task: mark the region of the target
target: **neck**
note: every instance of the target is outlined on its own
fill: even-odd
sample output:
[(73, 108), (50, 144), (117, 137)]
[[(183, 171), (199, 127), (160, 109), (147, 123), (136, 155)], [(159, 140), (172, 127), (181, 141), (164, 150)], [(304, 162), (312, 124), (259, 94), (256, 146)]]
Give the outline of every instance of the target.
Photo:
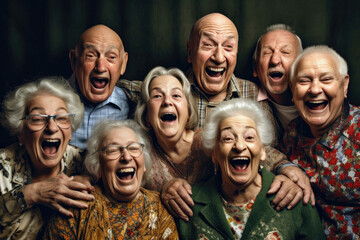
[(49, 178), (54, 177), (59, 174), (60, 168), (60, 162), (57, 167), (53, 168), (49, 168), (35, 169), (33, 166), (32, 171), (32, 181), (35, 182), (39, 182), (45, 180)]
[(194, 131), (192, 130), (184, 130), (184, 131), (180, 138), (178, 139), (157, 139), (158, 143), (164, 152), (171, 158), (173, 162), (178, 163), (182, 162), (186, 157), (190, 151), (193, 140), (194, 135)]
[(286, 106), (290, 106), (294, 105), (292, 101), (292, 94), (290, 88), (288, 88), (284, 93), (280, 94), (274, 94), (268, 93), (271, 99), (275, 102), (280, 105)]
[(249, 202), (256, 197), (259, 192), (260, 192), (262, 184), (262, 180), (260, 174), (258, 174), (252, 183), (245, 187), (230, 186), (226, 185), (226, 186), (222, 185), (222, 194), (225, 200), (229, 203), (233, 205), (241, 205)]
[(225, 97), (226, 99), (227, 91), (222, 91), (224, 92), (221, 92), (215, 95), (207, 95), (209, 99), (210, 102), (219, 102), (224, 101)]

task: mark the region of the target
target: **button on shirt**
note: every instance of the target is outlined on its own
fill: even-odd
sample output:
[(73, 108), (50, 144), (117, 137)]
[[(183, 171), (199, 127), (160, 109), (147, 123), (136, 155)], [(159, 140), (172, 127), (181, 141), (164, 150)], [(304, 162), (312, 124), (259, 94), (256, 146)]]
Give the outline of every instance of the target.
[(95, 125), (99, 122), (104, 119), (119, 120), (127, 119), (129, 111), (129, 107), (126, 95), (122, 89), (116, 86), (111, 96), (105, 101), (95, 105), (89, 103), (85, 103), (84, 106), (85, 107), (83, 120), (81, 125), (72, 135), (72, 141), (69, 143), (81, 149), (85, 149), (87, 140), (90, 136)]

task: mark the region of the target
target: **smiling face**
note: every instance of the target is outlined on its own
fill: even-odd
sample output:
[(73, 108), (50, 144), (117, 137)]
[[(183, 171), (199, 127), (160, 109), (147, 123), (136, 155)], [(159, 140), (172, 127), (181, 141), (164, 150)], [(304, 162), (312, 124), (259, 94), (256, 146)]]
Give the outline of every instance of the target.
[(260, 51), (257, 61), (254, 76), (259, 78), (262, 85), (271, 97), (275, 98), (274, 96), (284, 93), (288, 89), (290, 69), (292, 64), (298, 55), (300, 50), (299, 42), (295, 35), (288, 31), (284, 30), (275, 30), (267, 33), (262, 37), (259, 45)]
[(265, 160), (265, 152), (261, 142), (257, 131), (257, 127), (254, 121), (250, 118), (240, 114), (222, 120), (219, 127), (219, 138), (215, 146), (213, 153), (213, 161), (220, 167), (222, 179), (222, 186), (231, 189), (245, 188), (253, 184), (256, 178), (259, 177), (258, 170), (260, 161)]
[[(27, 152), (30, 157), (33, 168), (33, 175), (39, 176), (42, 172), (47, 173), (52, 172), (56, 174), (60, 167), (59, 163), (62, 158), (71, 137), (71, 127), (67, 129), (59, 128), (52, 118), (50, 119), (48, 124), (41, 130), (37, 131), (32, 131), (29, 129), (28, 120), (24, 120), (23, 129), (21, 134), (19, 137), (20, 142), (24, 144)], [(31, 98), (27, 105), (26, 111), (28, 115), (33, 114), (51, 115), (64, 114), (68, 113), (67, 107), (64, 101), (58, 97), (45, 94), (38, 94)]]
[(75, 73), (78, 85), (82, 95), (88, 100), (93, 103), (97, 103), (102, 102), (109, 98), (120, 76), (125, 72), (127, 61), (127, 54), (124, 50), (122, 42), (119, 36), (111, 29), (103, 25), (98, 25), (89, 29), (83, 33), (77, 46), (78, 57), (73, 50), (69, 53), (72, 68)]
[(184, 94), (182, 85), (178, 79), (170, 75), (165, 75), (156, 77), (152, 80), (149, 86), (149, 94), (150, 98), (147, 104), (147, 119), (151, 125), (158, 139), (165, 141), (171, 139), (179, 139), (185, 130), (185, 127), (189, 118), (188, 102)]
[(303, 57), (298, 64), (297, 69), (295, 69), (294, 78), (292, 83), (293, 101), (301, 116), (307, 123), (310, 127), (312, 132), (315, 137), (321, 136), (333, 123), (341, 114), (344, 99), (347, 95), (349, 79), (348, 75), (343, 79), (339, 72), (337, 63), (335, 59), (331, 54), (325, 53), (310, 53)]
[[(119, 158), (113, 160), (109, 160), (104, 153), (100, 152), (100, 168), (102, 181), (104, 185), (106, 196), (111, 200), (126, 202), (132, 201), (137, 195), (140, 189), (143, 175), (145, 171), (143, 154), (137, 157), (131, 156), (127, 150), (122, 150), (124, 151)], [(139, 143), (138, 139), (134, 131), (126, 127), (122, 127), (113, 129), (106, 134), (102, 142), (101, 148), (111, 145), (116, 145), (127, 146), (132, 143)]]
[(219, 101), (225, 99), (228, 84), (233, 74), (236, 65), (238, 46), (238, 33), (234, 24), (226, 17), (220, 14), (209, 14), (201, 19), (195, 24), (193, 37), (189, 40), (188, 47), (188, 62), (192, 64), (198, 86), (209, 96), (214, 97), (213, 101)]

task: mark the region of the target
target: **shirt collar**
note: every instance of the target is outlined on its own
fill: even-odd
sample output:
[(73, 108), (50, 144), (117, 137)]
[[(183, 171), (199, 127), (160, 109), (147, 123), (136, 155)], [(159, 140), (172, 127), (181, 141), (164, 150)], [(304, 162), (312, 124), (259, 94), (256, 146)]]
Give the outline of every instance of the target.
[(257, 100), (258, 102), (263, 101), (269, 99), (270, 101), (270, 99), (267, 94), (266, 90), (261, 86), (258, 93)]

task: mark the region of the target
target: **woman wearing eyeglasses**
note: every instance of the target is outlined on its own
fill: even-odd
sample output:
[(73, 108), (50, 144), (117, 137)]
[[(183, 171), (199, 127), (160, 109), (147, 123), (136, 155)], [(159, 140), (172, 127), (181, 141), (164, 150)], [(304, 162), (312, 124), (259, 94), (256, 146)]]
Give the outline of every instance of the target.
[(0, 151), (0, 239), (36, 239), (51, 211), (48, 207), (68, 216), (73, 215), (64, 206), (84, 208), (88, 207), (85, 203), (77, 200), (91, 200), (93, 196), (84, 192), (89, 191), (93, 188), (76, 181), (70, 176), (80, 169), (82, 162), (79, 150), (69, 145), (71, 134), (81, 123), (84, 108), (78, 96), (64, 79), (50, 77), (22, 85), (6, 97), (3, 104), (4, 118), (4, 125), (18, 138), (18, 142)]
[(44, 239), (170, 239), (178, 239), (178, 235), (174, 221), (172, 217), (163, 206), (160, 200), (159, 193), (141, 188), (144, 171), (151, 166), (149, 150), (149, 144), (146, 134), (140, 126), (132, 120), (117, 121), (111, 120), (106, 120), (96, 125), (87, 143), (87, 154), (84, 164), (92, 177), (98, 180), (94, 193), (95, 200), (89, 203), (88, 209), (71, 209), (75, 218), (68, 218), (62, 215), (58, 214), (51, 219), (44, 235)]

